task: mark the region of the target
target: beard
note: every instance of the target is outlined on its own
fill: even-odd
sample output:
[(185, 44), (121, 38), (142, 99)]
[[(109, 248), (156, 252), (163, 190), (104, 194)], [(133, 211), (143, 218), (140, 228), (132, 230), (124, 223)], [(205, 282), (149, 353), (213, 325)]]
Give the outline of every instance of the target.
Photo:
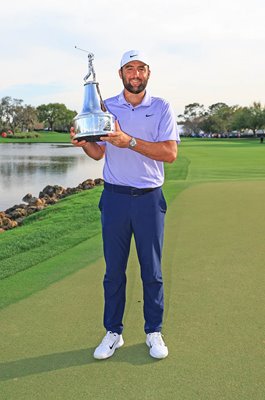
[(124, 87), (131, 93), (134, 94), (138, 94), (144, 91), (146, 87), (148, 82), (148, 78), (147, 78), (143, 80), (139, 80), (139, 85), (137, 86), (132, 86), (130, 82), (126, 80), (126, 79), (122, 74), (122, 79)]

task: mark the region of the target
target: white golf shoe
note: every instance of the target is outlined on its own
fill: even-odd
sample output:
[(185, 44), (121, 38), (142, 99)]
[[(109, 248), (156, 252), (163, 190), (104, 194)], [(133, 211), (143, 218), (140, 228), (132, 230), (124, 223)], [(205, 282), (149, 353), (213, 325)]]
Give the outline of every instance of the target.
[(111, 357), (114, 353), (116, 349), (120, 347), (124, 344), (124, 339), (123, 341), (122, 335), (108, 331), (99, 346), (95, 349), (94, 354), (94, 358), (97, 359), (105, 359)]
[(168, 355), (168, 349), (165, 343), (164, 342), (161, 332), (155, 332), (147, 334), (146, 339), (146, 343), (147, 345), (150, 349), (150, 355), (155, 358), (160, 359), (166, 358)]

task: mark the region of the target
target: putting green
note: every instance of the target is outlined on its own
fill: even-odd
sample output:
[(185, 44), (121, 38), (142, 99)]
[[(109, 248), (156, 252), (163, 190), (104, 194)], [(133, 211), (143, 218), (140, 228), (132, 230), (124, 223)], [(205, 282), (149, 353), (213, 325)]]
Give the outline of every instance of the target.
[(144, 341), (142, 309), (142, 293), (136, 256), (133, 250), (128, 267), (127, 302), (124, 321), (125, 325), (124, 338), (126, 344), (107, 361), (95, 361), (92, 356), (94, 348), (104, 333), (102, 326), (103, 297), (102, 288), (104, 264), (101, 260), (33, 295), (0, 311), (0, 391), (2, 400), (91, 399), (125, 399), (234, 400), (264, 399), (265, 388), (264, 377), (265, 338), (264, 333), (264, 260), (265, 256), (264, 235), (265, 217), (262, 203), (265, 195), (265, 182), (241, 182), (207, 183), (189, 186), (173, 201), (168, 209), (163, 261), (166, 303), (164, 330), (165, 339), (169, 349), (169, 357), (161, 362), (150, 358)]

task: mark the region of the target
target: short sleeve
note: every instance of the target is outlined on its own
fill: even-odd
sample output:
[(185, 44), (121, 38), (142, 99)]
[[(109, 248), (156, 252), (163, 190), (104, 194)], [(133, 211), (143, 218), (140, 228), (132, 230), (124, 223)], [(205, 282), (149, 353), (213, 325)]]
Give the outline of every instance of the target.
[(161, 113), (161, 119), (159, 125), (159, 133), (158, 135), (159, 141), (163, 141), (172, 140), (179, 142), (180, 142), (179, 133), (178, 134), (176, 119), (173, 110), (171, 106), (168, 102), (165, 102)]

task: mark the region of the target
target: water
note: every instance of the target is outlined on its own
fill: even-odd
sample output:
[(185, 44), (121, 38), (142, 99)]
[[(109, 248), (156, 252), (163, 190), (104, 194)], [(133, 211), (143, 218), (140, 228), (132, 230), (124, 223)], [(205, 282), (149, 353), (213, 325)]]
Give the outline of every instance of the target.
[(65, 188), (70, 187), (75, 187), (80, 183), (89, 178), (102, 178), (103, 160), (99, 161), (93, 160), (84, 154), (81, 149), (68, 144), (34, 144), (20, 143), (16, 144), (10, 143), (0, 144), (0, 211), (5, 210), (13, 205), (21, 203), (25, 194), (30, 193), (34, 196), (38, 196), (40, 191), (47, 185), (59, 185)]

